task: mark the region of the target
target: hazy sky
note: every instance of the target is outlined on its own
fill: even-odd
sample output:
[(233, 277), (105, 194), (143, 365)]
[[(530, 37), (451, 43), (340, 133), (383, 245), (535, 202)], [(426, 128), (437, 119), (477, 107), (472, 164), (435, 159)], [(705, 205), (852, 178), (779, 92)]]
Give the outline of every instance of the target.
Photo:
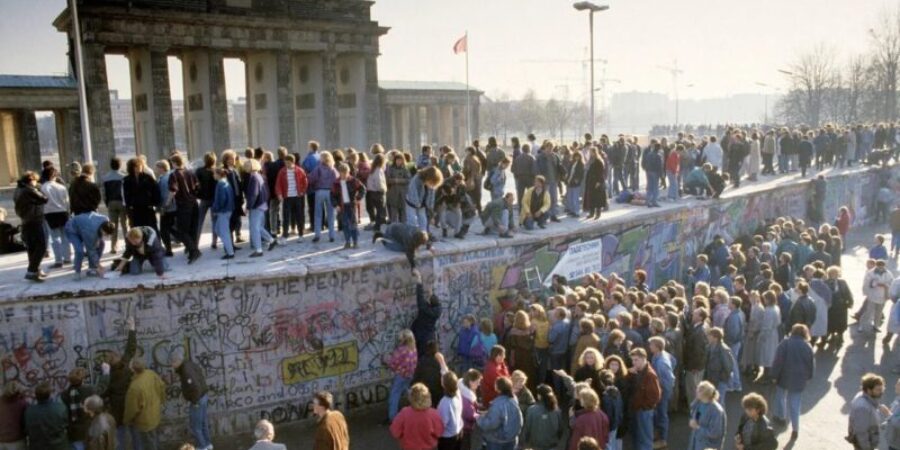
[[(670, 93), (673, 85), (670, 73), (658, 67), (676, 62), (683, 71), (679, 83), (682, 97), (715, 97), (740, 92), (762, 92), (756, 81), (783, 87), (785, 80), (776, 70), (789, 64), (794, 54), (823, 41), (838, 49), (837, 59), (868, 47), (867, 30), (875, 25), (880, 12), (897, 1), (868, 0), (609, 0), (610, 10), (595, 15), (595, 57), (607, 60), (606, 77), (621, 80), (607, 83), (610, 92), (637, 90)], [(532, 87), (540, 97), (559, 96), (579, 97), (587, 93), (587, 72), (582, 62), (588, 55), (588, 21), (586, 14), (574, 10), (568, 0), (378, 0), (372, 10), (373, 18), (391, 30), (381, 39), (380, 79), (465, 81), (465, 56), (452, 54), (452, 43), (469, 30), (470, 83), (494, 98), (504, 93), (517, 97)], [(66, 72), (66, 40), (50, 24), (65, 5), (65, 0), (0, 0), (0, 73), (39, 74)], [(127, 65), (123, 56), (108, 58), (110, 87), (129, 96)], [(242, 64), (226, 60), (228, 97), (243, 95)], [(170, 58), (173, 97), (181, 98), (180, 64)], [(599, 88), (604, 66), (598, 62), (596, 70)]]

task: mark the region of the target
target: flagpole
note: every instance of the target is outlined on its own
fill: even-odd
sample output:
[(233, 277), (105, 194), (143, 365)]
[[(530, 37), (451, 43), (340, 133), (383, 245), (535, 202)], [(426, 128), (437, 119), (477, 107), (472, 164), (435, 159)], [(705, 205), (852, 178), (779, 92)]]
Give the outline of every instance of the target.
[(471, 119), (470, 104), (469, 74), (469, 57), (468, 34), (467, 29), (465, 33), (466, 50), (465, 48), (466, 58), (466, 126), (468, 143), (472, 142), (472, 137), (470, 123)]

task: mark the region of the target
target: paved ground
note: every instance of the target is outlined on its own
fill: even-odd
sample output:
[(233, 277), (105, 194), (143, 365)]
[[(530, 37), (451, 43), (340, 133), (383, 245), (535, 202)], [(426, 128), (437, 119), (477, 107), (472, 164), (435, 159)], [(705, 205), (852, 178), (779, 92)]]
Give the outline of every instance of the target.
[[(403, 255), (372, 246), (370, 232), (361, 232), (359, 249), (342, 251), (343, 239), (340, 233), (336, 233), (336, 242), (329, 244), (325, 236), (321, 242), (313, 245), (309, 234), (301, 244), (294, 238), (288, 239), (288, 245), (280, 247), (258, 259), (248, 259), (249, 245), (245, 243), (243, 251), (238, 252), (235, 259), (228, 261), (219, 260), (224, 250), (210, 250), (211, 236), (208, 219), (200, 247), (205, 255), (189, 268), (181, 251), (176, 249), (175, 257), (169, 259), (172, 269), (162, 282), (151, 273), (111, 280), (92, 278), (73, 281), (71, 266), (56, 270), (46, 269), (53, 259), (45, 259), (45, 270), (51, 275), (46, 282), (37, 285), (23, 280), (27, 257), (22, 253), (0, 257), (0, 303), (24, 298), (49, 297), (81, 291), (82, 295), (93, 295), (136, 288), (140, 285), (148, 288), (227, 278), (240, 280), (276, 273), (280, 276), (297, 276), (376, 263), (404, 263)], [(494, 236), (479, 236), (482, 227), (478, 220), (465, 240), (449, 239), (438, 242), (434, 247), (436, 254), (475, 250), (513, 244), (519, 244), (552, 236), (564, 235), (625, 221), (633, 221), (671, 209), (708, 204), (713, 200), (698, 200), (688, 197), (674, 203), (662, 200), (662, 208), (651, 208), (611, 203), (611, 210), (604, 213), (601, 221), (589, 221), (584, 218), (563, 218), (563, 224), (550, 224), (547, 229), (530, 231), (518, 230), (512, 240), (498, 239)], [(722, 196), (725, 199), (808, 181), (801, 178), (799, 172), (782, 176), (761, 176), (758, 182), (745, 181), (739, 189), (728, 187)], [(823, 172), (827, 175), (859, 172), (868, 168), (855, 167), (846, 169), (828, 169)], [(114, 257), (108, 253), (103, 261), (106, 266)], [(244, 239), (250, 238), (244, 219)], [(510, 180), (508, 190), (516, 190)], [(12, 211), (12, 205), (1, 205)], [(10, 222), (18, 223), (14, 216)]]
[[(888, 405), (894, 396), (893, 385), (898, 377), (890, 373), (892, 365), (879, 339), (861, 337), (848, 331), (843, 348), (827, 348), (816, 352), (816, 375), (804, 394), (799, 439), (793, 443), (789, 442), (790, 430), (779, 429), (779, 448), (803, 450), (807, 449), (850, 448), (843, 438), (846, 434), (847, 426), (848, 403), (857, 392), (860, 377), (866, 372), (873, 371), (885, 377), (889, 387), (884, 399)], [(843, 259), (844, 275), (851, 287), (857, 306), (861, 304), (861, 287), (868, 246), (874, 234), (889, 232), (885, 225), (856, 229), (851, 232)], [(398, 449), (385, 426), (380, 425), (385, 413), (382, 407), (350, 417), (351, 439), (352, 447), (360, 449)], [(312, 436), (312, 423), (307, 423), (278, 427), (276, 439), (291, 448), (309, 448)], [(669, 449), (685, 449), (689, 435), (686, 414), (682, 412), (672, 417), (672, 429)], [(739, 393), (729, 393), (726, 402), (729, 436), (734, 434), (741, 411)], [(247, 449), (253, 444), (249, 435), (240, 435), (215, 440), (216, 449), (229, 450)], [(744, 383), (745, 392), (757, 391), (771, 401), (774, 395), (774, 387)], [(733, 441), (729, 437), (724, 448), (734, 449)], [(891, 262), (891, 270), (896, 272), (896, 262)]]

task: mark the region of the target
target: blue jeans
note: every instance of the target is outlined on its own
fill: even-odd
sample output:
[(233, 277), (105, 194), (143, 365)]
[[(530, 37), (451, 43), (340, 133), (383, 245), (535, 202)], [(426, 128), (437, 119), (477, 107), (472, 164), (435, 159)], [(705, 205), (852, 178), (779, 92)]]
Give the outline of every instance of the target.
[(581, 211), (581, 196), (583, 188), (582, 186), (570, 186), (565, 194), (565, 198), (566, 208), (568, 212), (573, 214), (580, 215)]
[[(728, 391), (729, 381), (717, 383), (716, 387), (719, 397), (719, 402), (724, 408), (726, 404), (726, 396)], [(738, 370), (737, 368), (734, 370)]]
[(323, 215), (327, 214), (327, 226), (329, 233), (329, 238), (333, 240), (335, 235), (334, 230), (335, 215), (334, 208), (331, 203), (331, 192), (326, 189), (320, 189), (315, 191), (314, 233), (315, 238), (320, 238), (322, 225)]
[(647, 182), (647, 206), (657, 205), (659, 193), (660, 174), (656, 172), (646, 172)]
[(57, 263), (63, 263), (71, 260), (71, 248), (63, 226), (55, 229), (49, 229), (49, 237), (50, 245), (53, 250), (55, 261)]
[(119, 425), (116, 430), (116, 450), (126, 450), (129, 438), (133, 446), (131, 446), (132, 450), (142, 450), (141, 442), (138, 433), (137, 429), (130, 426), (123, 426)]
[(780, 387), (776, 387), (775, 396), (775, 403), (772, 410), (773, 417), (785, 418), (785, 404), (787, 399), (787, 406), (789, 409), (790, 419), (792, 427), (792, 431), (799, 431), (799, 420), (801, 408), (801, 397), (802, 391), (787, 391)]
[(671, 172), (667, 172), (668, 188), (668, 198), (673, 201), (677, 200), (679, 196), (680, 178), (677, 174)]
[(612, 181), (612, 194), (618, 194), (622, 190), (627, 189), (626, 182), (624, 166), (617, 166), (612, 169), (613, 174)]
[(406, 204), (406, 220), (408, 225), (414, 226), (423, 231), (430, 232), (426, 208), (422, 207), (418, 208), (414, 208)]
[(266, 214), (266, 211), (259, 209), (252, 209), (250, 212), (249, 221), (251, 246), (255, 252), (262, 252), (262, 241), (271, 242), (273, 238), (264, 227), (264, 222)]
[[(73, 267), (75, 274), (80, 274), (83, 261), (86, 255), (86, 250), (85, 245), (78, 233), (66, 232), (66, 236), (74, 249)], [(88, 253), (88, 269), (98, 269), (100, 257), (103, 253), (105, 248), (105, 243), (103, 239), (97, 239), (97, 244), (98, 246), (95, 253)]]
[(143, 450), (159, 450), (159, 439), (158, 430), (155, 429), (147, 432), (137, 431), (138, 436), (140, 444)]
[(550, 197), (551, 202), (551, 206), (549, 211), (550, 217), (556, 217), (558, 213), (558, 198), (559, 194), (558, 189), (558, 184), (554, 181), (547, 180), (547, 190)]
[(208, 395), (203, 395), (199, 400), (197, 404), (189, 404), (189, 427), (196, 443), (196, 448), (201, 449), (208, 447), (211, 443), (207, 411), (208, 403)]
[(346, 243), (357, 243), (358, 239), (358, 229), (357, 225), (356, 206), (355, 204), (344, 204), (341, 209), (340, 218)]
[(671, 389), (662, 388), (660, 400), (654, 412), (653, 423), (654, 421), (654, 427), (657, 431), (661, 440), (667, 440), (668, 438), (669, 423), (668, 408), (672, 393)]
[(529, 217), (525, 219), (523, 225), (528, 230), (533, 230), (537, 226), (545, 226), (547, 222), (548, 218), (548, 214), (543, 214), (536, 218)]
[(900, 251), (900, 231), (896, 232), (892, 232), (891, 245), (892, 250), (895, 252)]
[(405, 378), (399, 375), (395, 375), (390, 389), (388, 411), (388, 419), (392, 422), (398, 413), (401, 398), (405, 395), (411, 384), (411, 378)]
[(742, 391), (742, 384), (740, 370), (740, 356), (742, 348), (742, 342), (738, 342), (730, 345), (733, 356), (733, 365), (734, 369), (731, 378), (727, 384), (728, 391)]
[(518, 439), (514, 440), (515, 441), (504, 443), (499, 443), (485, 442), (485, 450), (516, 450), (517, 444)]
[[(212, 200), (200, 200), (199, 205), (199, 215), (196, 240), (199, 242), (200, 238), (207, 214), (212, 205)], [(215, 246), (217, 242), (217, 236), (221, 235), (215, 226), (215, 214), (210, 213), (213, 226), (212, 229), (212, 245)]]
[(654, 410), (646, 410), (633, 413), (632, 418), (632, 450), (652, 450), (653, 444), (653, 422)]
[(621, 438), (617, 436), (617, 428), (609, 431), (609, 440), (606, 447), (606, 450), (622, 450), (622, 442)]
[(230, 232), (231, 212), (226, 213), (218, 213), (213, 216), (214, 243), (216, 235), (221, 236), (221, 238), (224, 250), (226, 255), (234, 255), (234, 249), (231, 234)]
[(72, 450), (85, 450), (85, 442), (83, 441), (74, 441), (76, 442), (71, 442), (71, 446)]

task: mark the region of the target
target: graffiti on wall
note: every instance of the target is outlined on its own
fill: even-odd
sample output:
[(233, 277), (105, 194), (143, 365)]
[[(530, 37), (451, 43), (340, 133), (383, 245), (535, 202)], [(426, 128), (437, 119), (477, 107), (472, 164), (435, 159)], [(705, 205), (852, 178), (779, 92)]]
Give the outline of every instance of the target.
[[(125, 318), (136, 317), (140, 356), (169, 383), (165, 414), (167, 435), (176, 436), (187, 411), (170, 364), (176, 355), (187, 354), (204, 369), (209, 381), (212, 422), (217, 433), (249, 430), (261, 416), (278, 423), (305, 419), (311, 415), (310, 398), (321, 389), (333, 391), (338, 408), (349, 410), (386, 401), (391, 377), (382, 360), (394, 348), (399, 331), (410, 326), (415, 314), (415, 289), (407, 266), (381, 264), (291, 278), (203, 284), (160, 290), (141, 290), (125, 295), (13, 304), (0, 306), (0, 382), (17, 381), (29, 390), (45, 379), (59, 389), (65, 388), (67, 371), (78, 366), (95, 371), (110, 351), (121, 352), (126, 339)], [(682, 276), (696, 254), (717, 234), (728, 240), (750, 233), (766, 220), (783, 215), (804, 217), (811, 185), (794, 185), (778, 190), (663, 212), (647, 220), (597, 226), (588, 230), (524, 244), (439, 255), (422, 266), (427, 291), (432, 289), (442, 301), (443, 313), (438, 325), (440, 346), (450, 360), (453, 356), (457, 331), (464, 315), (496, 318), (514, 306), (518, 293), (542, 291), (550, 274), (560, 273), (577, 279), (583, 267), (597, 268), (607, 276), (614, 272), (629, 278), (636, 267), (647, 271), (651, 286)], [(841, 204), (850, 204), (858, 224), (866, 220), (869, 203), (879, 185), (875, 174), (829, 179), (825, 203), (826, 215), (831, 217)]]

